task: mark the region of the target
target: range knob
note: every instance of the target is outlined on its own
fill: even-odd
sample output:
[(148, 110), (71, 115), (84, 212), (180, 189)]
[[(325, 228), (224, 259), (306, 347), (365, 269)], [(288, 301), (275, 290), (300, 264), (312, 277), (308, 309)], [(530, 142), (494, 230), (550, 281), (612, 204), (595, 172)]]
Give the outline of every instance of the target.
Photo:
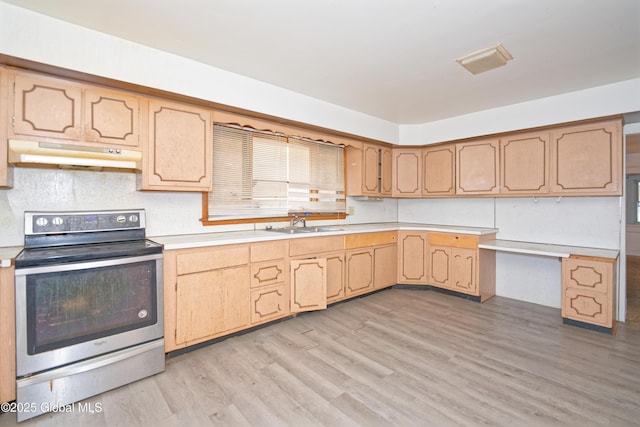
[(116, 222), (118, 223), (122, 223), (126, 222), (126, 217), (123, 215), (118, 215), (116, 218)]
[(129, 216), (129, 221), (132, 223), (137, 223), (139, 219), (137, 215), (133, 214)]
[(43, 217), (38, 217), (35, 222), (37, 226), (43, 227), (47, 225), (48, 223), (48, 222), (47, 218)]
[(61, 226), (64, 222), (63, 218), (59, 217), (54, 217), (52, 220), (52, 224), (56, 226)]

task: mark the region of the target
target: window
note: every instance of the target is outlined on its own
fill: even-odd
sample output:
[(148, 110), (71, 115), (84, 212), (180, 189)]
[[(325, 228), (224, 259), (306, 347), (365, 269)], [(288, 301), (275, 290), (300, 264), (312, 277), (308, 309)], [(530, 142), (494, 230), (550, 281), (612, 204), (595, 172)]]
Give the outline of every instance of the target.
[(297, 137), (215, 123), (213, 135), (213, 190), (207, 194), (205, 207), (207, 223), (211, 224), (217, 221), (234, 222), (270, 220), (304, 214), (310, 217), (343, 218), (345, 213), (344, 156), (344, 147)]

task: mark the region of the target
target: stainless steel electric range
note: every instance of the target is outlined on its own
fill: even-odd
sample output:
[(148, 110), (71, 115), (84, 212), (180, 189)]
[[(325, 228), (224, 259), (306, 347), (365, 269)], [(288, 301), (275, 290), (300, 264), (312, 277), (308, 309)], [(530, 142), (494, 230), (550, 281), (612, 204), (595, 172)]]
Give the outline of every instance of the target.
[(111, 211), (43, 212), (25, 212), (25, 234), (24, 249), (15, 260), (16, 316), (17, 420), (21, 421), (154, 374), (165, 370), (163, 327), (162, 245), (146, 239), (144, 209)]

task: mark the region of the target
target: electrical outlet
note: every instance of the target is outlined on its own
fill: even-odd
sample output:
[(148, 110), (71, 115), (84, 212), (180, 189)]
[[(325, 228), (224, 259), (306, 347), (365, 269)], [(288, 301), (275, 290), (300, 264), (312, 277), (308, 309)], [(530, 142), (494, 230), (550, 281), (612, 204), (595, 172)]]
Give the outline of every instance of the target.
[(350, 215), (354, 215), (355, 213), (355, 207), (353, 206), (348, 206), (347, 210), (347, 214)]

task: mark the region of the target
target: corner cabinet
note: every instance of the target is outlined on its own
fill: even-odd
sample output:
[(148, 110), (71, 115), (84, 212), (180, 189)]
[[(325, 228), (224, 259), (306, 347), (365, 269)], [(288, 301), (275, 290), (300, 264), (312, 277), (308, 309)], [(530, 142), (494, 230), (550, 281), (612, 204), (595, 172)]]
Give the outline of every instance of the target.
[(427, 285), (428, 281), (427, 247), (428, 241), (428, 232), (424, 231), (398, 231), (398, 266), (397, 270), (398, 274), (397, 283), (402, 284), (408, 284)]
[(393, 188), (392, 193), (393, 197), (420, 197), (422, 193), (421, 179), (422, 175), (422, 153), (420, 149), (416, 148), (401, 148), (397, 149), (393, 149), (393, 180), (392, 178)]
[(478, 245), (480, 241), (495, 239), (495, 234), (481, 236), (449, 233), (429, 233), (429, 254), (428, 258), (429, 270), (429, 284), (438, 287), (473, 297), (479, 301), (483, 302), (495, 295), (495, 252), (479, 250)]
[(211, 111), (187, 105), (159, 100), (149, 100), (148, 137), (143, 146), (143, 157), (142, 172), (139, 177), (138, 189), (145, 190), (190, 191), (205, 192), (210, 191), (212, 186), (212, 132)]
[(499, 181), (499, 139), (487, 139), (478, 141), (461, 143), (456, 144), (456, 194), (461, 195), (493, 195), (498, 194), (500, 190)]
[(447, 144), (434, 147), (424, 148), (422, 151), (422, 197), (438, 197), (455, 196), (456, 189), (455, 180), (455, 172), (456, 168), (455, 161), (455, 145), (451, 144)]
[(616, 301), (615, 286), (616, 260), (575, 256), (562, 259), (562, 315), (564, 323), (569, 323), (574, 325), (615, 333), (615, 308)]
[(558, 195), (622, 195), (622, 150), (621, 121), (616, 119), (602, 122), (584, 124), (556, 129), (551, 132), (551, 192)]
[(362, 148), (350, 147), (346, 148), (347, 196), (362, 196), (387, 197), (392, 195), (392, 149), (388, 147), (369, 143), (363, 143)]

